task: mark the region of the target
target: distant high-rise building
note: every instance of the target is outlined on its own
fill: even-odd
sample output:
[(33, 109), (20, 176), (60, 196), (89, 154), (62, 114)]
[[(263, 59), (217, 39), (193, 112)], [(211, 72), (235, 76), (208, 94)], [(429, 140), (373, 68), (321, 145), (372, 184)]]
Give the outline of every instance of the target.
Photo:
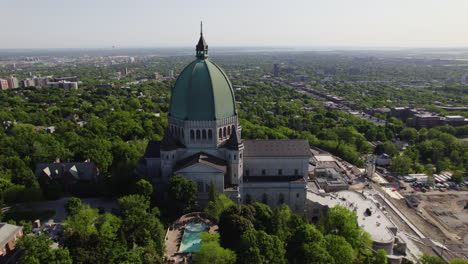
[(462, 76), (461, 83), (464, 84), (468, 84), (468, 74), (466, 74)]
[(296, 75), (296, 81), (305, 82), (306, 82), (310, 80), (309, 76), (303, 75)]
[(136, 59), (135, 61), (135, 57), (130, 57), (129, 60), (130, 63), (135, 63)]
[(56, 88), (62, 88), (66, 90), (75, 89), (79, 88), (78, 87), (78, 83), (76, 82), (71, 82), (63, 80), (62, 81), (54, 82), (50, 82), (49, 81), (48, 86)]
[(168, 73), (168, 77), (173, 78), (174, 76), (174, 71), (173, 70), (169, 70)]
[(0, 79), (0, 90), (5, 90), (9, 88), (8, 81), (5, 79)]
[(156, 73), (153, 73), (153, 77), (154, 79), (158, 79), (162, 76), (157, 72), (154, 72)]
[(25, 87), (42, 87), (47, 86), (48, 83), (52, 77), (53, 76), (47, 76), (45, 77), (35, 77), (26, 79), (22, 81), (22, 86)]
[(76, 76), (72, 76), (74, 77), (64, 77), (56, 78), (54, 79), (58, 82), (61, 81), (76, 82), (78, 81)]
[(34, 79), (28, 78), (30, 79), (26, 79), (22, 81), (22, 86), (25, 87), (31, 87), (35, 86)]
[(274, 64), (274, 66), (273, 73), (274, 77), (279, 77), (279, 64)]
[(10, 77), (6, 78), (6, 79), (8, 83), (8, 87), (11, 88), (17, 88), (19, 87), (18, 80), (16, 77)]
[(126, 67), (122, 69), (121, 74), (123, 75), (127, 75), (128, 73), (128, 68)]
[(36, 77), (32, 78), (34, 79), (34, 86), (38, 87), (42, 87), (47, 86), (47, 84), (51, 78), (51, 76), (47, 76), (49, 77)]

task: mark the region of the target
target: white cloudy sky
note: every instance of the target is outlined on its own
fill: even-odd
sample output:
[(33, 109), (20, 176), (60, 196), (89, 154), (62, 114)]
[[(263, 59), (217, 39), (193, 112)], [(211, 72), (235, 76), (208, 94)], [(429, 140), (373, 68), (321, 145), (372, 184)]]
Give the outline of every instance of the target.
[(193, 46), (199, 33), (199, 21), (203, 19), (205, 35), (210, 46), (263, 46), (346, 47), (468, 47), (468, 0), (254, 0), (71, 0), (0, 0), (0, 14), (1, 35), (0, 48), (78, 48), (109, 47), (115, 45), (121, 47), (148, 47)]

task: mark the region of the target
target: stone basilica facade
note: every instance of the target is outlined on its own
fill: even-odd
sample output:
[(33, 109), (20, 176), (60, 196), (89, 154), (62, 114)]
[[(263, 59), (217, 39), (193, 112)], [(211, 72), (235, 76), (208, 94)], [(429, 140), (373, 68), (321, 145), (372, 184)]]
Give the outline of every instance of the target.
[(196, 48), (196, 59), (183, 69), (172, 89), (169, 113), (169, 123), (162, 141), (149, 141), (144, 157), (140, 159), (137, 172), (151, 179), (158, 194), (165, 195), (170, 177), (180, 174), (196, 183), (200, 202), (204, 203), (208, 198), (209, 185), (213, 181), (218, 192), (224, 193), (236, 202), (243, 203), (258, 201), (274, 206), (284, 203), (288, 204), (295, 211), (303, 210), (306, 195), (309, 160), (311, 154), (307, 140), (242, 140), (241, 135), (242, 128), (239, 123), (235, 102), (234, 90), (227, 76), (222, 69), (208, 58), (208, 47), (202, 33)]

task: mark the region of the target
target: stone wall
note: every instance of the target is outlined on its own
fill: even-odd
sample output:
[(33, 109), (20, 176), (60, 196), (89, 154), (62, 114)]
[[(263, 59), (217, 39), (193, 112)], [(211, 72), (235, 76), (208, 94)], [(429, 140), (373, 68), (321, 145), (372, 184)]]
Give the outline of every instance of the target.
[(304, 209), (306, 198), (307, 185), (305, 181), (291, 181), (289, 182), (244, 182), (241, 187), (242, 203), (247, 203), (250, 198), (250, 202), (265, 202), (265, 196), (266, 198), (266, 203), (273, 208), (280, 205), (283, 203), (287, 204), (293, 211), (300, 212)]
[(281, 171), (281, 176), (291, 176), (298, 175), (302, 176), (306, 179), (308, 175), (308, 160), (303, 157), (245, 157), (244, 162), (244, 176), (279, 176)]

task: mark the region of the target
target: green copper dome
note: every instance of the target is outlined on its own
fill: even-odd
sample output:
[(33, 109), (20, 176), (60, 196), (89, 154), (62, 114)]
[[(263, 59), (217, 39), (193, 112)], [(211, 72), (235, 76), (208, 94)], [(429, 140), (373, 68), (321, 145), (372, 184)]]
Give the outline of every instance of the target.
[(204, 41), (202, 34), (199, 43), (197, 46), (197, 59), (188, 65), (180, 74), (172, 91), (170, 109), (170, 115), (175, 118), (183, 120), (213, 120), (222, 119), (236, 115), (235, 100), (234, 93), (230, 82), (227, 76), (221, 68), (209, 59), (207, 57), (207, 53), (208, 47)]

